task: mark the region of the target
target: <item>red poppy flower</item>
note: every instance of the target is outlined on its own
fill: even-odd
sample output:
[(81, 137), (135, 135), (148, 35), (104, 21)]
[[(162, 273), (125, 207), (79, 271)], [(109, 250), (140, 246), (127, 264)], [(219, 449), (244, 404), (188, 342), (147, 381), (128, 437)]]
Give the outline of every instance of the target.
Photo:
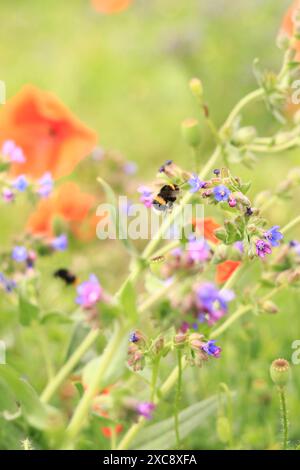
[(214, 231), (221, 226), (212, 218), (205, 218), (203, 221), (193, 220), (193, 224), (196, 230), (197, 230), (204, 235), (204, 238), (210, 241), (215, 244), (219, 243), (219, 239), (214, 235)]
[(89, 219), (89, 214), (91, 209), (95, 203), (95, 197), (87, 193), (83, 193), (75, 183), (71, 182), (67, 182), (58, 188), (57, 192), (48, 198), (40, 201), (35, 211), (29, 218), (27, 225), (27, 229), (30, 233), (46, 236), (53, 236), (53, 222), (56, 217), (61, 217), (63, 221), (68, 222), (72, 231), (76, 235), (79, 225)]
[(27, 161), (21, 165), (16, 163), (12, 164), (11, 170), (14, 175), (21, 174), (27, 174), (33, 177), (40, 177), (49, 171), (54, 179), (71, 173), (77, 164), (90, 153), (97, 143), (97, 134), (75, 117), (67, 107), (56, 98), (54, 94), (40, 90), (34, 86), (26, 85), (0, 109), (0, 144), (9, 139), (14, 141), (23, 151)]
[(216, 282), (221, 284), (222, 283), (226, 282), (240, 265), (242, 263), (239, 261), (227, 260), (222, 263), (218, 264), (216, 274)]
[(116, 13), (121, 11), (124, 10), (129, 7), (133, 0), (91, 0), (92, 7), (98, 12), (103, 13)]

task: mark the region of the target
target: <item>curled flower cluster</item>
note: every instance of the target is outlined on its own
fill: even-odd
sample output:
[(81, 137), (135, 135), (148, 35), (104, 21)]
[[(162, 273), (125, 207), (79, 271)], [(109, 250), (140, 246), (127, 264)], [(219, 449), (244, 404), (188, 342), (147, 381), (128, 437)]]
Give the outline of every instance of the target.
[(174, 338), (174, 343), (175, 347), (181, 349), (185, 355), (188, 361), (191, 365), (195, 365), (200, 367), (210, 358), (220, 358), (222, 349), (217, 345), (215, 340), (210, 340), (206, 341), (203, 334), (197, 333), (187, 333), (179, 332)]

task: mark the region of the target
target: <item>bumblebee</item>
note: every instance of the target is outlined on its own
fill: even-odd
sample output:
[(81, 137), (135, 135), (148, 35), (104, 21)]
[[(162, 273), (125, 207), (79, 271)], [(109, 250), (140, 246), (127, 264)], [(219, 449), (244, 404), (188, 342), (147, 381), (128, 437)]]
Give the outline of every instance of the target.
[(177, 198), (180, 190), (178, 185), (169, 183), (165, 185), (161, 188), (159, 192), (154, 198), (152, 202), (153, 207), (157, 210), (160, 211), (165, 211), (169, 209), (171, 209)]
[(60, 278), (60, 279), (64, 281), (66, 285), (71, 285), (76, 283), (77, 279), (76, 275), (70, 272), (68, 269), (64, 268), (61, 268), (59, 269), (53, 273), (54, 277)]

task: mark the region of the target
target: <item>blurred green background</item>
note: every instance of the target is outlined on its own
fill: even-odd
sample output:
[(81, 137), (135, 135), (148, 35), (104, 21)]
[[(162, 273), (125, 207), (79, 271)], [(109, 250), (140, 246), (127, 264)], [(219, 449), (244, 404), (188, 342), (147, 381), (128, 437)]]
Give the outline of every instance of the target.
[[(203, 81), (206, 101), (216, 124), (220, 125), (232, 107), (242, 96), (257, 86), (251, 69), (253, 61), (257, 56), (264, 68), (278, 70), (283, 55), (274, 44), (283, 13), (289, 4), (288, 0), (164, 0), (136, 0), (128, 10), (116, 15), (100, 15), (92, 10), (87, 0), (75, 0), (64, 2), (57, 0), (1, 0), (0, 10), (2, 19), (0, 33), (1, 80), (6, 82), (8, 98), (14, 95), (24, 83), (30, 83), (53, 92), (85, 122), (99, 133), (101, 146), (119, 151), (129, 160), (138, 163), (138, 179), (141, 183), (152, 179), (158, 166), (169, 157), (188, 168), (192, 157), (180, 135), (180, 122), (187, 117), (200, 117), (199, 111), (188, 89), (188, 80), (195, 75)], [(238, 392), (234, 415), (236, 445), (248, 448), (265, 448), (276, 443), (280, 426), (277, 397), (268, 377), (269, 363), (277, 357), (291, 358), (291, 342), (300, 337), (299, 293), (290, 292), (277, 297), (282, 310), (278, 315), (257, 317), (235, 327), (222, 338), (223, 358), (207, 369), (186, 372), (186, 402), (212, 394), (223, 381)], [(291, 167), (299, 163), (299, 150), (286, 154), (263, 157), (253, 171), (235, 166), (235, 172), (253, 183), (251, 196), (257, 191), (274, 187)], [(120, 276), (114, 267), (121, 264), (118, 251), (104, 253), (99, 241), (78, 262), (85, 272), (93, 266), (108, 289), (120, 284), (127, 267), (123, 265)], [(300, 366), (294, 367), (293, 382), (289, 391), (291, 438), (295, 442), (300, 439)], [(206, 427), (191, 437), (186, 444), (192, 448), (222, 448), (216, 433), (215, 418), (211, 418)], [(21, 205), (13, 209), (5, 208), (1, 217), (1, 243), (8, 244), (12, 233), (24, 223)], [(262, 105), (248, 110), (243, 122), (256, 124), (262, 135), (276, 129), (277, 125)], [(297, 198), (287, 204), (279, 203), (270, 209), (268, 215), (272, 223), (284, 224), (299, 212)], [(101, 173), (101, 162), (83, 173), (85, 186), (95, 187), (96, 176)], [(203, 160), (208, 156), (213, 144), (209, 131), (203, 126)], [(107, 265), (112, 265), (112, 274), (107, 273)], [(8, 321), (7, 314), (2, 314), (2, 321)], [(300, 233), (295, 230), (293, 237), (300, 238)]]

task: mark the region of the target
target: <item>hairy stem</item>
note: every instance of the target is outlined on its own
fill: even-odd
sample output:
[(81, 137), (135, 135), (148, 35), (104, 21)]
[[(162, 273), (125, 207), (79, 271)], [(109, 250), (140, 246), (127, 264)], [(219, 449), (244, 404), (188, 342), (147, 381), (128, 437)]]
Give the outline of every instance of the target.
[(182, 353), (180, 349), (177, 352), (178, 375), (177, 378), (177, 386), (175, 399), (174, 414), (174, 420), (176, 439), (177, 444), (177, 448), (178, 450), (180, 446), (180, 442), (179, 421), (179, 410), (181, 397), (182, 377)]
[(288, 419), (287, 412), (286, 397), (285, 388), (283, 387), (278, 387), (278, 389), (280, 400), (281, 415), (282, 423), (283, 443), (283, 449), (287, 451), (288, 441)]
[(107, 345), (102, 355), (102, 359), (98, 369), (80, 401), (76, 409), (67, 429), (67, 443), (75, 440), (83, 427), (86, 423), (86, 419), (90, 409), (91, 403), (101, 386), (101, 381), (119, 345), (123, 338), (126, 331), (124, 326), (115, 325), (115, 331), (110, 341)]

